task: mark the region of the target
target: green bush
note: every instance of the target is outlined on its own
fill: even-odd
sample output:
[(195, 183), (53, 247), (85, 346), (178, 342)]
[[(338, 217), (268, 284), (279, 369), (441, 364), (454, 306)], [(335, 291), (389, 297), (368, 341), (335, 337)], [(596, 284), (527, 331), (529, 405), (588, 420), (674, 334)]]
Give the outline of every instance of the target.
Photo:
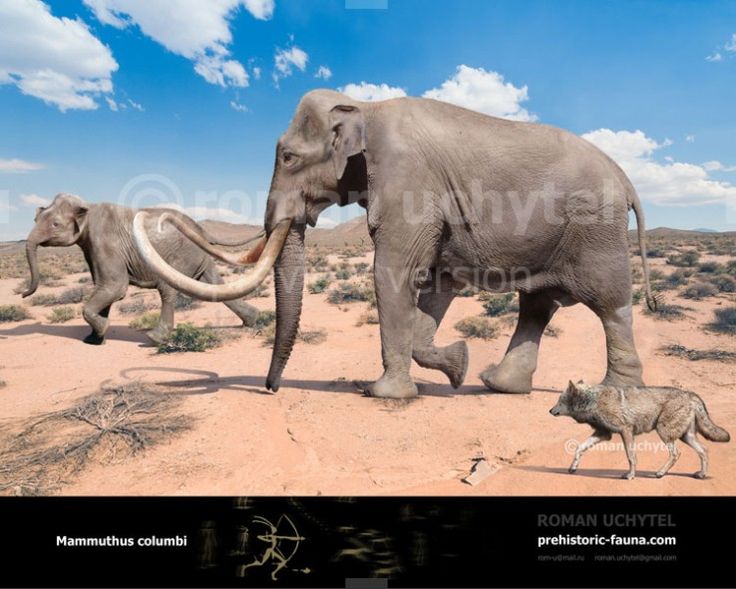
[(79, 303), (85, 300), (88, 294), (88, 288), (81, 286), (69, 288), (63, 291), (58, 296), (57, 294), (55, 304), (60, 305), (66, 305)]
[(200, 352), (216, 347), (222, 342), (221, 338), (215, 331), (208, 327), (198, 328), (189, 323), (182, 323), (175, 328), (169, 335), (164, 342), (158, 344), (158, 353)]
[(324, 292), (328, 288), (331, 282), (326, 276), (318, 279), (308, 285), (308, 291), (312, 294), (318, 294)]
[(137, 296), (128, 301), (119, 304), (117, 308), (121, 313), (126, 315), (139, 314), (146, 312), (156, 307), (156, 304), (143, 298), (144, 297)]
[(472, 297), (478, 294), (477, 289), (473, 286), (466, 286), (460, 290), (456, 292), (456, 296), (465, 298), (468, 297)]
[(689, 278), (692, 274), (691, 270), (682, 269), (678, 269), (673, 272), (666, 277), (665, 281), (668, 285), (673, 286), (681, 286), (687, 284), (689, 280)]
[(632, 305), (636, 305), (640, 304), (644, 297), (645, 292), (641, 289), (637, 289), (637, 290), (632, 291)]
[(376, 299), (373, 291), (369, 286), (344, 282), (339, 284), (336, 288), (330, 291), (328, 297), (328, 301), (333, 304), (340, 304), (356, 302), (370, 302)]
[(726, 268), (724, 265), (717, 262), (711, 262), (713, 261), (700, 264), (699, 269), (698, 267), (699, 272), (704, 273), (720, 274), (725, 272)]
[(715, 321), (708, 326), (713, 330), (723, 334), (736, 335), (736, 306), (734, 306), (715, 310)]
[(717, 287), (712, 284), (703, 282), (699, 282), (689, 286), (682, 291), (682, 296), (689, 299), (698, 300), (712, 296), (718, 293)]
[(710, 283), (714, 285), (720, 292), (732, 293), (736, 292), (736, 279), (726, 274), (722, 274), (710, 278)]
[(700, 256), (696, 251), (690, 250), (682, 253), (672, 255), (667, 258), (667, 263), (674, 266), (683, 267), (692, 267), (696, 266), (699, 260)]
[(354, 265), (354, 268), (357, 275), (362, 275), (366, 273), (370, 268), (370, 264), (363, 262), (359, 262)]
[(128, 325), (132, 328), (141, 331), (145, 331), (153, 329), (158, 325), (160, 318), (160, 313), (157, 311), (150, 311), (130, 321)]
[(0, 305), (0, 323), (24, 321), (23, 320), (31, 318), (24, 307), (19, 305)]
[(656, 319), (669, 321), (681, 319), (685, 317), (685, 308), (679, 305), (671, 304), (666, 304), (661, 302), (657, 304), (656, 311), (652, 311), (647, 307), (645, 307), (645, 313), (652, 316)]
[(54, 294), (43, 293), (33, 296), (30, 300), (30, 304), (33, 306), (51, 306), (57, 304), (57, 298)]
[(61, 306), (53, 309), (51, 313), (47, 316), (47, 320), (51, 323), (55, 324), (60, 323), (64, 323), (73, 319), (76, 315), (74, 307), (65, 306)]
[(455, 324), (454, 328), (467, 338), (477, 338), (485, 340), (493, 339), (497, 334), (497, 329), (487, 317), (470, 317), (463, 319)]
[(651, 269), (649, 274), (650, 276), (650, 280), (652, 281), (664, 279), (665, 275), (661, 270), (654, 268), (656, 269)]
[(515, 293), (507, 293), (502, 295), (495, 295), (489, 298), (483, 305), (486, 316), (496, 317), (506, 313), (518, 311), (518, 305), (515, 301)]
[(276, 315), (275, 311), (266, 310), (268, 311), (261, 311), (258, 313), (254, 327), (258, 330), (261, 330), (270, 325), (276, 320)]

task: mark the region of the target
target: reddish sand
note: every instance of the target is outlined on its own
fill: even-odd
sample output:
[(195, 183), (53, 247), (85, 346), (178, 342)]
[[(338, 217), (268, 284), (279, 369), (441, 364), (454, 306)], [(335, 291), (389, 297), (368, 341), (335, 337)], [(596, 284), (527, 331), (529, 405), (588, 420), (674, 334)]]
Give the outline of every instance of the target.
[[(378, 325), (355, 326), (368, 305), (359, 303), (337, 306), (327, 303), (325, 294), (305, 296), (302, 327), (327, 329), (327, 340), (317, 345), (297, 343), (278, 394), (265, 392), (264, 381), (271, 350), (250, 333), (209, 352), (159, 355), (147, 343), (145, 335), (126, 326), (130, 319), (113, 308), (111, 329), (105, 346), (91, 348), (80, 341), (89, 329), (80, 317), (61, 325), (47, 324), (47, 308), (31, 307), (35, 320), (0, 325), (0, 377), (8, 383), (0, 392), (0, 411), (6, 426), (38, 413), (59, 409), (98, 389), (103, 382), (155, 382), (186, 397), (181, 410), (197, 418), (194, 429), (132, 458), (106, 465), (94, 464), (60, 490), (66, 495), (319, 495), (593, 495), (723, 495), (736, 493), (736, 444), (706, 443), (711, 455), (710, 479), (700, 481), (688, 476), (698, 468), (695, 454), (686, 446), (671, 475), (657, 481), (651, 475), (667, 458), (655, 434), (639, 438), (639, 477), (632, 482), (618, 479), (627, 464), (622, 449), (590, 451), (577, 475), (568, 475), (570, 440), (583, 440), (591, 429), (566, 418), (553, 418), (548, 411), (569, 379), (597, 382), (605, 370), (604, 336), (598, 319), (581, 305), (561, 310), (552, 322), (560, 335), (544, 338), (533, 392), (528, 395), (495, 395), (484, 388), (476, 375), (489, 363), (500, 361), (512, 331), (513, 320), (503, 321), (501, 333), (494, 341), (468, 340), (471, 353), (468, 377), (463, 388), (454, 391), (440, 373), (413, 367), (413, 375), (420, 384), (420, 398), (407, 404), (363, 397), (352, 380), (370, 381), (381, 374)], [(680, 386), (698, 392), (706, 402), (715, 422), (736, 434), (735, 364), (667, 357), (658, 349), (674, 342), (698, 349), (735, 349), (734, 338), (705, 331), (702, 326), (711, 319), (714, 306), (730, 304), (724, 295), (704, 301), (676, 301), (693, 309), (683, 321), (656, 321), (637, 307), (635, 321), (636, 339), (648, 384)], [(481, 303), (471, 298), (456, 298), (437, 337), (439, 343), (448, 344), (459, 337), (453, 326), (459, 319), (482, 312)], [(196, 310), (178, 314), (176, 320), (236, 326), (239, 320), (222, 305), (206, 303)], [(462, 482), (478, 457), (484, 457), (497, 470), (474, 488)], [(20, 303), (20, 297), (12, 292), (19, 280), (0, 280), (0, 304)], [(261, 309), (273, 308), (272, 296), (251, 301)], [(68, 278), (69, 286), (81, 275)]]

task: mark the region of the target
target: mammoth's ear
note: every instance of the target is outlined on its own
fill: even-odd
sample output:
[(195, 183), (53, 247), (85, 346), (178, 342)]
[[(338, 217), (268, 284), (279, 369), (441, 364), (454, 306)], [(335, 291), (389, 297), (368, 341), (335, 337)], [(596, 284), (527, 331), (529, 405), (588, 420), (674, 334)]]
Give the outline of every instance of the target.
[(75, 232), (78, 236), (84, 229), (86, 224), (89, 208), (85, 203), (76, 207), (74, 211), (75, 227)]
[(36, 209), (36, 213), (34, 218), (34, 222), (37, 222), (39, 217), (44, 210), (46, 210), (46, 207), (42, 206), (41, 206)]
[(365, 151), (365, 139), (364, 118), (361, 110), (357, 107), (349, 105), (338, 105), (330, 110), (330, 125), (332, 136), (333, 159), (337, 180), (342, 179), (349, 157)]

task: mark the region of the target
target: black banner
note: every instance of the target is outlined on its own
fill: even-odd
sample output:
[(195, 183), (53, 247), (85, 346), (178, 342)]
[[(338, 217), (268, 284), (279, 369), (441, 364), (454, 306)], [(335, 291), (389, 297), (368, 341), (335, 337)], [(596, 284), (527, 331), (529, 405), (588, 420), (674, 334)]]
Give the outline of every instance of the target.
[(320, 587), (371, 586), (384, 587), (620, 587), (641, 585), (644, 577), (649, 587), (733, 586), (733, 574), (725, 574), (734, 550), (727, 540), (736, 523), (736, 501), (727, 498), (239, 498), (21, 498), (0, 500), (2, 573), (5, 586)]

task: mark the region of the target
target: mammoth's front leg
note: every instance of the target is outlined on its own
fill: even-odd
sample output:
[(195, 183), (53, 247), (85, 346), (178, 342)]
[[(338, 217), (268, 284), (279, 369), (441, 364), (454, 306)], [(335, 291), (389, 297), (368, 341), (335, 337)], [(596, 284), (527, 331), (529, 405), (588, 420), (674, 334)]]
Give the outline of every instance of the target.
[(159, 292), (161, 300), (161, 309), (159, 319), (157, 326), (146, 334), (149, 339), (156, 343), (160, 343), (165, 340), (174, 328), (174, 320), (176, 296), (176, 291), (166, 283), (162, 283), (157, 288)]
[(416, 306), (416, 293), (411, 276), (405, 265), (399, 261), (398, 256), (389, 255), (377, 245), (374, 274), (380, 329), (384, 372), (380, 379), (370, 386), (368, 392), (372, 396), (386, 398), (411, 398), (417, 396), (418, 390), (410, 375), (410, 370), (412, 355)]
[(423, 286), (419, 296), (415, 319), (414, 331), (413, 358), (421, 367), (439, 370), (447, 376), (454, 389), (462, 385), (467, 371), (468, 363), (468, 348), (466, 342), (461, 340), (444, 347), (437, 347), (434, 342), (436, 331), (455, 295), (455, 288), (461, 286), (454, 283), (449, 276), (433, 270), (429, 283)]
[(122, 284), (100, 285), (96, 286), (92, 294), (83, 307), (83, 316), (85, 320), (92, 328), (91, 332), (83, 341), (88, 344), (97, 345), (104, 343), (105, 337), (109, 322), (109, 314), (111, 305), (115, 302), (123, 298), (127, 289), (127, 282)]

